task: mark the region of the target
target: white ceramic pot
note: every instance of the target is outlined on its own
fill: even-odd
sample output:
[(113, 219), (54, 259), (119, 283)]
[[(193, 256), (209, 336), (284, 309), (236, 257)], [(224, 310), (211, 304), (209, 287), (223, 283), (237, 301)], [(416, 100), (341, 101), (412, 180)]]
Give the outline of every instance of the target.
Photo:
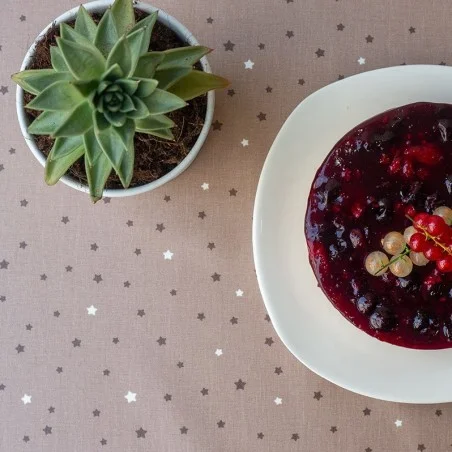
[[(194, 160), (206, 139), (212, 122), (215, 99), (214, 91), (209, 91), (207, 97), (207, 108), (204, 125), (196, 142), (185, 158), (172, 170), (160, 178), (148, 184), (126, 189), (106, 189), (102, 194), (106, 197), (123, 197), (136, 195), (150, 191), (179, 176)], [(149, 14), (159, 10), (158, 21), (174, 31), (179, 37), (190, 45), (199, 45), (198, 41), (187, 28), (170, 15), (161, 10), (142, 2), (134, 1), (134, 8)], [(29, 148), (40, 163), (45, 166), (46, 158), (37, 147), (33, 138), (27, 131), (28, 121), (24, 108), (23, 89), (18, 86), (16, 92), (16, 109), (21, 131)], [(36, 44), (47, 32), (52, 25), (75, 20), (78, 6), (61, 15), (45, 28), (37, 37), (25, 56), (20, 71), (25, 70), (34, 55)], [(103, 13), (115, 0), (97, 0), (84, 4), (89, 13)], [(60, 180), (67, 185), (82, 192), (89, 193), (89, 187), (65, 174)], [(205, 56), (200, 61), (204, 71), (211, 72), (211, 68)]]

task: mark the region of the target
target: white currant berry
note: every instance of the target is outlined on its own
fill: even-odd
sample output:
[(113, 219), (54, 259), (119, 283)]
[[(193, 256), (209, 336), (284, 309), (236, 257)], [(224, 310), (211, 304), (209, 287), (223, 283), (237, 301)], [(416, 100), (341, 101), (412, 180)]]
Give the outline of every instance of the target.
[(409, 244), (410, 242), (411, 237), (414, 233), (418, 232), (415, 228), (414, 226), (410, 226), (406, 228), (403, 235), (406, 243)]
[(439, 216), (443, 218), (447, 225), (452, 225), (452, 209), (446, 206), (443, 206), (436, 208), (433, 213), (433, 215), (435, 215)]
[(393, 255), (397, 255), (403, 252), (406, 246), (406, 242), (403, 235), (400, 232), (392, 231), (385, 235), (382, 241), (383, 248), (388, 254)]
[(417, 252), (411, 251), (409, 255), (410, 258), (414, 265), (420, 266), (424, 266), (428, 264), (430, 262), (425, 256), (422, 252)]
[(389, 263), (388, 256), (384, 253), (380, 251), (374, 251), (369, 254), (366, 258), (365, 263), (365, 267), (368, 272), (369, 273), (374, 276), (378, 273), (378, 276), (383, 274), (387, 271), (387, 267), (380, 271), (381, 268)]
[[(394, 262), (389, 266), (390, 271), (396, 276), (399, 277), (404, 277), (408, 276), (411, 272), (413, 268), (413, 263), (409, 257), (405, 255), (400, 257)], [(397, 255), (396, 258), (398, 257)]]

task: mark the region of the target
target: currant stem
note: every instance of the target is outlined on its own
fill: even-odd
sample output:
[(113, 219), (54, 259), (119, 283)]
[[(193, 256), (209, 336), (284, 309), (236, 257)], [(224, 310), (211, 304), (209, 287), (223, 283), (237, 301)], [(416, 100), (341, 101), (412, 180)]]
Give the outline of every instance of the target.
[(378, 276), (378, 274), (386, 268), (388, 267), (395, 262), (399, 260), (403, 257), (410, 253), (411, 250), (410, 249), (407, 245), (402, 253), (401, 253), (397, 256), (393, 258), (386, 264), (382, 266), (381, 267), (374, 275), (374, 276)]
[[(452, 256), (452, 250), (439, 241), (433, 236), (428, 233), (426, 229), (421, 226), (417, 226), (424, 234), (426, 238), (432, 240), (436, 245), (440, 247), (448, 254)], [(414, 223), (414, 221), (410, 216), (406, 215), (406, 216), (410, 221)]]

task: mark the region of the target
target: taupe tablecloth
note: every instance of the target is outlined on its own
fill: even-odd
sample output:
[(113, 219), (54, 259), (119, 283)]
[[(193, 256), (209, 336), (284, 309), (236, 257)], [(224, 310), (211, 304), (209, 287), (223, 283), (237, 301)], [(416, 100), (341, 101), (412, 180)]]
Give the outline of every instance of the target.
[(49, 189), (43, 182), (43, 170), (24, 144), (15, 115), (15, 87), (9, 78), (19, 67), (26, 50), (40, 30), (56, 16), (78, 3), (72, 0), (0, 0), (0, 188), (0, 451), (23, 451), (210, 451), (400, 452), (417, 451), (440, 452), (452, 450), (452, 406), (413, 406), (381, 402), (345, 391), (312, 374), (288, 352), (278, 338), (265, 311), (255, 277), (251, 247), (252, 208), (258, 176), (272, 141), (289, 112), (310, 93), (340, 78), (379, 67), (417, 63), (446, 64), (452, 61), (452, 6), (449, 0), (245, 0), (160, 0), (156, 3), (188, 26), (203, 44), (217, 49), (209, 57), (215, 71), (233, 81), (229, 89), (218, 93), (214, 126), (203, 149), (193, 165), (176, 180), (151, 193), (129, 199), (105, 199), (93, 207), (88, 197), (61, 184)]

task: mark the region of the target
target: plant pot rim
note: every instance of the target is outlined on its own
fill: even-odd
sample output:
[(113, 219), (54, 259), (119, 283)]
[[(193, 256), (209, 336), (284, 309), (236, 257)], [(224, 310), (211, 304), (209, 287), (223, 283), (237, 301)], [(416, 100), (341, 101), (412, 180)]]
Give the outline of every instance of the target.
[[(189, 167), (199, 152), (207, 137), (213, 118), (215, 98), (214, 91), (208, 91), (207, 96), (207, 108), (203, 127), (195, 143), (187, 155), (178, 165), (165, 175), (149, 183), (131, 188), (123, 189), (104, 189), (103, 197), (123, 197), (132, 196), (150, 191), (170, 181), (178, 176)], [(133, 0), (134, 8), (149, 14), (158, 11), (158, 21), (172, 30), (182, 39), (190, 45), (199, 45), (198, 41), (186, 27), (166, 12), (149, 4)], [(46, 157), (37, 147), (34, 138), (27, 132), (28, 122), (24, 107), (24, 90), (17, 85), (16, 94), (16, 110), (21, 131), (29, 148), (41, 165), (45, 167)], [(22, 72), (28, 66), (34, 54), (37, 42), (44, 36), (53, 25), (74, 20), (80, 6), (76, 6), (62, 14), (47, 26), (37, 37), (26, 53), (20, 69)], [(115, 1), (113, 0), (97, 0), (83, 4), (89, 13), (101, 13)], [(68, 175), (64, 175), (60, 180), (67, 185), (82, 192), (89, 193), (89, 187)], [(212, 72), (207, 58), (203, 57), (200, 61), (204, 72)]]

